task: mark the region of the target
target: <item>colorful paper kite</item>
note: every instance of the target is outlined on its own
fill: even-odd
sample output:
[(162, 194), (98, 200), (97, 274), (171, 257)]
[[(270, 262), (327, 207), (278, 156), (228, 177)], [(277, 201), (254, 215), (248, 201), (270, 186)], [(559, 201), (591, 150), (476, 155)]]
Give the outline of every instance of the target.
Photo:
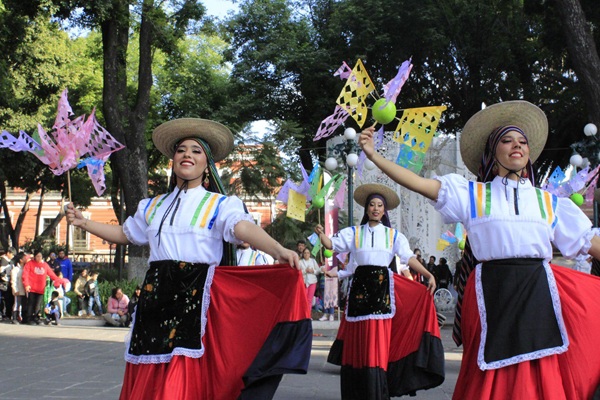
[[(104, 182), (104, 164), (111, 153), (125, 147), (117, 141), (96, 121), (94, 109), (86, 121), (84, 115), (75, 118), (67, 99), (67, 88), (62, 93), (58, 103), (58, 112), (52, 129), (47, 133), (39, 123), (37, 135), (33, 137), (20, 130), (18, 138), (3, 130), (0, 136), (0, 148), (8, 148), (16, 152), (27, 151), (32, 153), (41, 161), (48, 166), (55, 175), (61, 175), (80, 164), (87, 167), (90, 178), (98, 195), (102, 195), (106, 188)], [(80, 160), (86, 155), (85, 161)]]
[(400, 150), (397, 158), (396, 163), (417, 173), (421, 172), (425, 155), (430, 145), (437, 128), (442, 112), (446, 110), (447, 106), (436, 106), (432, 107), (428, 107), (408, 109), (404, 110), (394, 134), (393, 139), (400, 144)]

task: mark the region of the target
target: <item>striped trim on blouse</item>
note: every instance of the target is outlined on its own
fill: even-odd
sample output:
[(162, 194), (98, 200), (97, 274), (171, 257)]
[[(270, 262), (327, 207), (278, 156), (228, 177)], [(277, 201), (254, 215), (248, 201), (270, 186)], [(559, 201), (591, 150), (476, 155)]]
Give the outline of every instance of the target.
[[(365, 243), (365, 236), (367, 233), (367, 225), (357, 226), (352, 227), (354, 234), (355, 248), (362, 248)], [(385, 227), (385, 249), (392, 249), (398, 235), (398, 231), (392, 228)]]
[[(200, 201), (190, 221), (190, 226), (197, 226), (200, 228), (212, 229), (218, 215), (221, 204), (228, 197), (217, 193), (207, 192)], [(168, 194), (164, 194), (156, 197), (149, 201), (144, 211), (147, 223), (150, 225), (158, 210), (168, 196)]]
[[(484, 183), (469, 181), (469, 188), (470, 203), (471, 215), (471, 219), (486, 217), (490, 215), (492, 205), (491, 182)], [(537, 196), (540, 213), (541, 218), (545, 220), (550, 226), (554, 227), (557, 222), (556, 212), (557, 202), (557, 196), (541, 189), (535, 188)]]

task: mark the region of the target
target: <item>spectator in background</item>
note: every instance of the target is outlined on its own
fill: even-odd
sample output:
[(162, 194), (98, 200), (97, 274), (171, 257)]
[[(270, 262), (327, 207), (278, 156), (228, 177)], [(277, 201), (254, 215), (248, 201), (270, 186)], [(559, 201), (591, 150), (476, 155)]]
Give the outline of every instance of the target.
[(306, 243), (305, 240), (301, 240), (298, 240), (296, 244), (296, 252), (297, 252), (300, 259), (302, 258), (303, 252), (306, 247)]
[(318, 280), (317, 275), (322, 272), (316, 261), (312, 256), (310, 249), (304, 248), (301, 259), (300, 260), (300, 264), (306, 288), (308, 306), (309, 310), (312, 309), (312, 305)]
[(47, 325), (51, 323), (51, 321), (53, 325), (60, 325), (59, 321), (60, 319), (60, 312), (59, 295), (58, 291), (52, 291), (51, 297), (49, 301), (46, 305), (44, 309), (45, 317), (44, 324)]
[(30, 256), (20, 251), (14, 259), (15, 264), (11, 271), (12, 290), (14, 297), (14, 302), (11, 323), (15, 324), (23, 321), (23, 316), (26, 310), (26, 300), (27, 302), (26, 292), (22, 280), (23, 269), (26, 263), (30, 260)]
[(107, 313), (103, 314), (104, 319), (108, 325), (124, 327), (128, 322), (128, 309), (129, 299), (127, 295), (125, 295), (120, 287), (116, 287), (112, 289), (111, 297), (109, 297), (107, 304)]
[(437, 287), (447, 289), (452, 281), (452, 273), (449, 267), (445, 258), (441, 257), (439, 265), (437, 265), (435, 269), (434, 276), (436, 280)]
[(436, 265), (436, 257), (432, 255), (429, 257), (429, 261), (426, 265), (427, 270), (433, 274), (435, 273)]
[(43, 255), (41, 249), (34, 251), (34, 258), (26, 263), (23, 270), (22, 278), (26, 293), (28, 297), (26, 313), (26, 322), (32, 325), (41, 323), (39, 314), (48, 276), (54, 283), (55, 287), (60, 285), (59, 279), (47, 263), (43, 261)]
[(63, 277), (62, 271), (59, 271), (57, 274), (60, 280), (60, 285), (57, 289), (59, 296), (59, 303), (60, 307), (61, 317), (69, 316), (67, 309), (68, 305), (71, 303), (71, 299), (66, 295), (69, 290), (70, 292), (71, 286), (71, 282), (67, 279)]
[(55, 262), (55, 264), (60, 266), (60, 270), (62, 271), (63, 277), (71, 282), (73, 279), (73, 267), (71, 261), (64, 250), (60, 250), (58, 253), (58, 257)]
[[(98, 281), (99, 271), (93, 271), (90, 275), (90, 279), (86, 282), (84, 290), (88, 300), (87, 315), (89, 316), (102, 315), (103, 313), (102, 305), (99, 293)], [(94, 305), (96, 305), (99, 314), (95, 314), (93, 310)]]
[(58, 271), (60, 271), (60, 266), (57, 262), (57, 257), (55, 252), (51, 252), (48, 257), (46, 261), (51, 268), (52, 268), (55, 274), (58, 274)]
[(139, 300), (141, 293), (141, 287), (139, 284), (135, 289), (129, 301), (128, 308), (128, 318), (126, 323), (125, 326), (128, 327), (130, 323), (133, 319), (133, 315), (135, 311), (136, 306)]
[(74, 286), (74, 291), (78, 298), (78, 316), (82, 316), (86, 312), (89, 299), (85, 292), (85, 288), (86, 284), (89, 279), (88, 269), (84, 268), (81, 272), (80, 276), (77, 279)]
[(264, 254), (258, 250), (254, 249), (247, 242), (243, 242), (237, 246), (236, 254), (237, 266), (245, 266), (262, 265), (269, 264)]
[(12, 310), (14, 302), (14, 297), (12, 291), (10, 276), (13, 265), (13, 258), (16, 252), (15, 247), (10, 247), (6, 250), (5, 254), (0, 257), (0, 280), (5, 288), (4, 290), (0, 290), (0, 311), (2, 314), (2, 320), (10, 320), (12, 316)]

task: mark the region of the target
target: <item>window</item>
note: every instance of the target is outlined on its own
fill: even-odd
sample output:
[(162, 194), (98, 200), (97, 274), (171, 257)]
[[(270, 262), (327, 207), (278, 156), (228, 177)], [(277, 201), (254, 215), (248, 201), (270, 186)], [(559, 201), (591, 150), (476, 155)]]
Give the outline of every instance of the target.
[[(89, 244), (89, 234), (83, 228), (77, 227), (71, 225), (72, 229), (72, 245), (73, 251), (83, 251), (88, 250)], [(90, 214), (84, 212), (83, 215), (86, 218), (90, 219)]]

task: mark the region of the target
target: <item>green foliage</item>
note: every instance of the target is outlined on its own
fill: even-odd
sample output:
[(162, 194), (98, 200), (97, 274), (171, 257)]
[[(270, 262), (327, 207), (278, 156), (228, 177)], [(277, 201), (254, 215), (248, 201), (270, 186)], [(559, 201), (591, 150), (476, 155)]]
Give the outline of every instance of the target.
[(29, 253), (32, 253), (37, 250), (41, 250), (44, 257), (46, 257), (52, 252), (58, 252), (62, 247), (58, 245), (53, 237), (45, 237), (39, 236), (34, 239), (28, 240), (21, 246), (23, 250)]

